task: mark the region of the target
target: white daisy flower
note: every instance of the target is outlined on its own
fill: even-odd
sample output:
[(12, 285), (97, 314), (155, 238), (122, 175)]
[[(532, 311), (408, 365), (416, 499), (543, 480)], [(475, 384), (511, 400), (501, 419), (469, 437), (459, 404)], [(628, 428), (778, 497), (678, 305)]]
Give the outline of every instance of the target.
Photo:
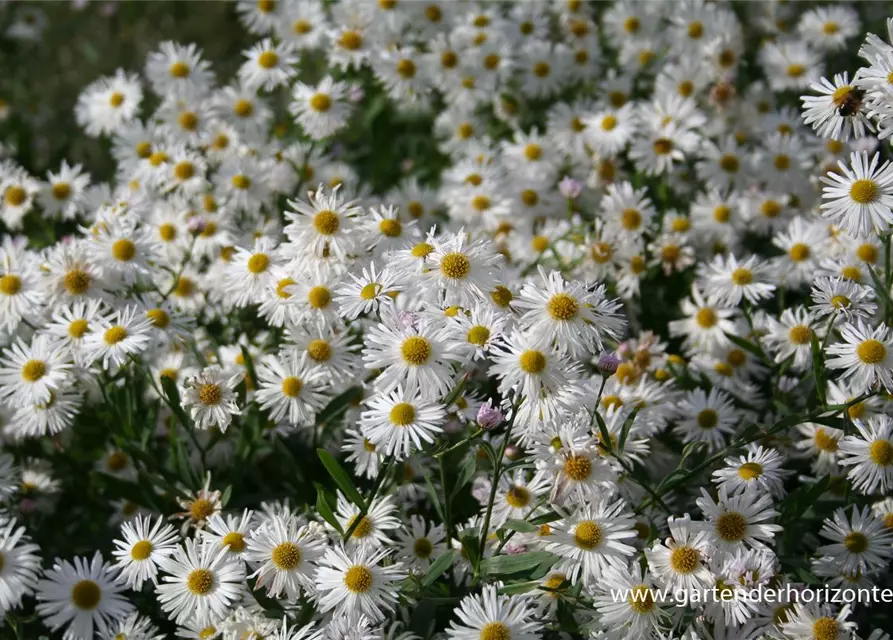
[(864, 494), (869, 495), (877, 491), (886, 492), (893, 484), (893, 423), (887, 415), (879, 415), (868, 418), (867, 423), (862, 421), (854, 421), (858, 434), (847, 435), (839, 444), (840, 459), (839, 464), (845, 467), (851, 467), (847, 475), (853, 483), (854, 488)]
[(316, 564), (326, 547), (326, 541), (321, 528), (308, 525), (301, 526), (295, 516), (274, 516), (250, 536), (247, 542), (244, 558), (255, 571), (249, 578), (257, 577), (257, 588), (267, 586), (268, 595), (272, 597), (280, 597), (284, 594), (291, 602), (300, 597), (302, 590), (312, 593), (315, 588), (313, 577)]
[(541, 630), (541, 624), (535, 621), (535, 609), (530, 598), (522, 596), (499, 595), (497, 585), (486, 585), (480, 595), (472, 594), (463, 598), (455, 612), (459, 620), (452, 622), (445, 635), (452, 640), (493, 640), (507, 638), (514, 640), (536, 640)]
[(173, 526), (166, 524), (163, 518), (159, 517), (153, 525), (150, 517), (137, 516), (133, 521), (123, 523), (121, 530), (121, 539), (115, 539), (116, 549), (112, 552), (117, 561), (115, 566), (121, 571), (119, 579), (124, 581), (129, 588), (139, 591), (145, 582), (150, 581), (157, 585), (158, 559), (173, 554), (179, 539)]
[(349, 551), (338, 547), (327, 550), (316, 572), (315, 580), (319, 595), (318, 605), (321, 612), (333, 611), (337, 617), (352, 612), (359, 612), (374, 620), (381, 620), (385, 611), (393, 611), (397, 597), (397, 585), (406, 575), (402, 565), (397, 563), (386, 566), (380, 564), (390, 553), (386, 550), (378, 550), (359, 546)]
[(415, 452), (424, 448), (425, 444), (434, 442), (435, 434), (440, 433), (446, 418), (446, 412), (444, 406), (428, 399), (417, 391), (413, 393), (405, 392), (401, 385), (391, 392), (377, 394), (365, 401), (369, 409), (361, 414), (360, 430), (382, 455), (393, 456), (396, 461), (404, 460)]
[(867, 151), (853, 152), (850, 157), (851, 169), (841, 161), (837, 162), (841, 171), (830, 172), (820, 180), (825, 184), (821, 195), (824, 201), (821, 205), (822, 216), (853, 235), (867, 235), (888, 232), (893, 222), (893, 167), (888, 160), (879, 166), (880, 155), (875, 153), (869, 162)]
[(67, 361), (67, 354), (57, 346), (50, 336), (44, 334), (35, 336), (29, 346), (20, 339), (1, 354), (0, 365), (0, 397), (12, 407), (21, 407), (50, 401), (53, 393), (63, 390), (68, 383), (71, 366)]
[(93, 637), (96, 632), (102, 633), (115, 621), (125, 617), (135, 608), (121, 593), (125, 588), (115, 582), (117, 571), (103, 561), (101, 554), (97, 551), (92, 559), (75, 557), (73, 564), (69, 561), (56, 559), (52, 568), (46, 571), (36, 587), (37, 611), (44, 620), (44, 624), (55, 632), (65, 626), (64, 639), (71, 640)]
[(240, 415), (241, 411), (237, 404), (236, 399), (235, 387), (242, 377), (241, 373), (228, 372), (215, 365), (203, 369), (201, 373), (187, 382), (182, 397), (182, 406), (189, 411), (192, 419), (200, 429), (207, 429), (216, 426), (224, 433), (232, 420), (232, 415)]
[(181, 546), (177, 546), (172, 556), (158, 559), (159, 567), (167, 574), (156, 588), (157, 597), (162, 609), (179, 624), (191, 619), (203, 623), (221, 619), (229, 613), (232, 605), (239, 601), (245, 593), (245, 572), (242, 564), (234, 559), (225, 548), (216, 547), (206, 539), (199, 543), (192, 539), (186, 539)]
[(842, 342), (833, 344), (827, 347), (827, 367), (834, 369), (844, 369), (843, 375), (855, 389), (862, 393), (866, 392), (879, 383), (886, 389), (893, 389), (893, 338), (890, 337), (888, 328), (883, 322), (873, 328), (858, 318), (854, 324), (844, 324), (841, 329)]

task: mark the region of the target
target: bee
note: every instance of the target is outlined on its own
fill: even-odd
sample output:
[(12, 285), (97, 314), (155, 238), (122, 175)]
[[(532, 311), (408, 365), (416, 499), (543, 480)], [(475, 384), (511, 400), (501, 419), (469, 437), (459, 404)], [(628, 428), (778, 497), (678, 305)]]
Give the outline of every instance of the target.
[(861, 107), (865, 92), (859, 89), (852, 89), (846, 94), (838, 107), (838, 114), (842, 117), (851, 117), (857, 114)]

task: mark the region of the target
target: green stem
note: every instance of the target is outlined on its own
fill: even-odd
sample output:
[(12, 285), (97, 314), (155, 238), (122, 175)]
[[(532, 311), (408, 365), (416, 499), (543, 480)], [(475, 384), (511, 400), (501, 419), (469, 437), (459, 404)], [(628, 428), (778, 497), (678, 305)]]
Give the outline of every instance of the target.
[(373, 504), (374, 500), (384, 483), (385, 479), (389, 472), (394, 460), (393, 456), (389, 456), (385, 460), (384, 464), (380, 470), (375, 483), (369, 496), (365, 501), (365, 504), (342, 536), (342, 541), (347, 541), (366, 515)]

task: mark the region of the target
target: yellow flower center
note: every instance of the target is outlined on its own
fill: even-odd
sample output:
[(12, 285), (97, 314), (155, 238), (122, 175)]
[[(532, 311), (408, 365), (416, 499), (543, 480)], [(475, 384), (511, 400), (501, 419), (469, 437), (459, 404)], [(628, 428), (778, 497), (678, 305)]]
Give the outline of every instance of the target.
[(564, 293), (560, 293), (553, 296), (548, 303), (547, 308), (549, 314), (554, 320), (565, 321), (572, 319), (577, 315), (579, 308), (577, 300), (571, 295)]
[(531, 161), (537, 160), (541, 157), (542, 153), (542, 149), (540, 145), (531, 143), (532, 144), (527, 144), (524, 148), (523, 153), (526, 158)]
[(169, 72), (171, 76), (178, 78), (184, 78), (190, 75), (190, 67), (186, 63), (181, 61), (177, 61), (169, 67)]
[(508, 307), (508, 305), (513, 301), (513, 294), (506, 286), (498, 285), (490, 294), (491, 300), (498, 306), (502, 308)]
[(467, 341), (472, 344), (479, 346), (484, 346), (490, 337), (490, 331), (486, 326), (477, 325), (470, 329), (467, 334)]
[(674, 146), (672, 140), (665, 138), (660, 138), (655, 140), (653, 144), (653, 150), (655, 154), (660, 155), (666, 155), (672, 152)]
[(136, 253), (136, 246), (130, 239), (123, 238), (114, 242), (112, 246), (112, 255), (117, 261), (124, 262), (132, 260)]
[(746, 520), (741, 514), (734, 512), (720, 514), (716, 519), (715, 528), (718, 536), (723, 540), (727, 542), (735, 542), (740, 540), (744, 537), (747, 530), (747, 524)]
[(316, 362), (326, 362), (331, 359), (332, 349), (327, 341), (320, 339), (315, 339), (308, 344), (307, 351), (309, 357)]
[(531, 496), (529, 491), (525, 488), (517, 485), (512, 485), (507, 492), (506, 497), (506, 502), (511, 506), (515, 508), (521, 508), (525, 507), (529, 504)]
[(433, 552), (434, 547), (428, 538), (423, 537), (415, 540), (413, 547), (413, 552), (416, 557), (426, 559), (430, 557)]
[(243, 190), (247, 190), (251, 188), (252, 182), (250, 178), (246, 176), (241, 174), (237, 174), (231, 178), (231, 182), (232, 186), (236, 189)]
[(316, 93), (310, 98), (309, 103), (310, 107), (315, 111), (323, 113), (328, 111), (332, 105), (332, 101), (329, 95), (322, 93)]
[(652, 611), (655, 605), (653, 592), (646, 584), (638, 584), (631, 589), (627, 601), (631, 609), (636, 613), (640, 615), (645, 615)]
[(191, 518), (196, 521), (200, 521), (205, 520), (213, 514), (215, 510), (213, 502), (206, 498), (198, 498), (191, 503), (189, 511)]
[(563, 466), (563, 470), (566, 475), (574, 481), (579, 482), (586, 480), (590, 476), (592, 469), (592, 463), (586, 456), (574, 454), (567, 457)]
[(288, 571), (295, 569), (301, 564), (302, 554), (299, 546), (291, 542), (286, 541), (273, 548), (271, 555), (271, 561), (279, 570)]
[(179, 115), (178, 120), (179, 125), (186, 131), (193, 131), (197, 128), (199, 120), (197, 115), (193, 112), (185, 111)]
[(699, 568), (701, 563), (700, 553), (695, 548), (688, 546), (678, 546), (671, 551), (670, 560), (670, 566), (676, 573), (683, 574), (688, 574), (693, 572)]
[(292, 398), (298, 397), (303, 387), (303, 383), (301, 379), (293, 376), (289, 376), (284, 378), (281, 385), (282, 393), (286, 396)]
[(374, 576), (370, 569), (363, 565), (353, 565), (345, 573), (343, 580), (345, 587), (350, 591), (354, 593), (365, 593), (372, 587)]
[(718, 413), (712, 409), (704, 409), (698, 413), (696, 419), (699, 427), (703, 429), (711, 429), (716, 427), (719, 421)]
[(131, 556), (133, 560), (139, 561), (146, 560), (150, 555), (153, 550), (153, 546), (152, 543), (146, 540), (141, 540), (134, 544), (131, 550)]
[(791, 328), (789, 332), (789, 338), (792, 343), (796, 345), (804, 345), (810, 343), (812, 336), (812, 331), (810, 328), (803, 325), (798, 325)]
[(748, 462), (741, 465), (738, 469), (738, 474), (740, 478), (746, 481), (750, 481), (760, 477), (763, 473), (763, 467), (758, 463), (752, 462)]
[(498, 622), (488, 622), (481, 628), (479, 640), (511, 640), (511, 633), (510, 629), (506, 624), (496, 621)]
[(81, 580), (74, 584), (71, 591), (71, 600), (73, 605), (77, 608), (86, 611), (94, 610), (99, 604), (101, 599), (101, 589), (97, 583), (89, 579)]
[(267, 69), (272, 69), (278, 64), (279, 60), (279, 56), (273, 51), (263, 51), (258, 57), (258, 63), (262, 68)]
[(6, 274), (0, 278), (0, 293), (9, 296), (16, 295), (21, 290), (22, 282), (20, 278), (13, 274)]
[(790, 77), (797, 78), (803, 75), (806, 71), (806, 67), (801, 64), (795, 63), (790, 65), (786, 69), (786, 74)]
[(601, 527), (596, 522), (589, 520), (579, 522), (574, 531), (574, 540), (577, 547), (587, 550), (591, 550), (596, 548), (601, 543), (603, 536)]
[(731, 273), (731, 279), (734, 284), (740, 286), (744, 286), (752, 283), (753, 279), (753, 274), (750, 269), (743, 267), (738, 267)]
[(886, 356), (886, 346), (881, 342), (874, 339), (868, 339), (859, 344), (856, 348), (856, 354), (859, 360), (866, 364), (874, 365), (883, 362)]
[(308, 293), (308, 302), (313, 309), (323, 309), (327, 308), (331, 301), (331, 292), (326, 286), (313, 286)]
[(740, 167), (739, 159), (733, 154), (725, 154), (721, 156), (719, 163), (721, 169), (728, 173), (736, 173)]
[(431, 346), (428, 340), (420, 336), (413, 336), (406, 338), (401, 346), (401, 354), (404, 361), (408, 364), (414, 366), (420, 366), (425, 364), (431, 355)]
[(474, 209), (478, 211), (485, 211), (490, 208), (491, 204), (490, 198), (484, 195), (479, 194), (472, 198), (471, 204)]
[(74, 339), (80, 339), (86, 334), (89, 328), (89, 324), (87, 320), (80, 318), (82, 319), (77, 319), (71, 322), (68, 328), (68, 335)]
[(868, 539), (864, 533), (853, 531), (846, 535), (843, 542), (844, 546), (850, 553), (859, 554), (863, 553), (868, 549), (869, 543)]
[(625, 229), (631, 231), (638, 229), (642, 221), (641, 213), (637, 209), (629, 208), (623, 210), (621, 213), (621, 226)]
[(199, 398), (203, 405), (211, 406), (219, 404), (222, 398), (222, 390), (218, 385), (211, 383), (206, 383), (201, 385), (199, 392)]
[(239, 553), (245, 550), (246, 546), (247, 546), (243, 534), (239, 532), (229, 532), (222, 538), (221, 543), (222, 546), (228, 547), (230, 552)]
[(323, 210), (314, 215), (313, 225), (316, 231), (322, 235), (334, 235), (340, 229), (340, 220), (337, 214), (330, 210)]
[(259, 274), (265, 272), (269, 265), (269, 258), (266, 254), (260, 253), (251, 255), (247, 262), (248, 271), (254, 274)]
[(541, 373), (546, 368), (547, 362), (546, 356), (541, 352), (537, 350), (527, 350), (520, 355), (519, 362), (520, 368), (526, 373), (534, 375)]
[(18, 185), (14, 185), (7, 188), (4, 196), (7, 204), (14, 207), (18, 207), (25, 203), (27, 197), (27, 193), (25, 189)]
[(817, 619), (812, 626), (812, 635), (815, 640), (837, 640), (839, 631), (839, 625), (835, 618), (824, 616)]
[(352, 51), (355, 51), (359, 49), (363, 46), (363, 38), (361, 34), (352, 30), (346, 30), (341, 35), (339, 39), (339, 43), (342, 48)]
[(792, 261), (797, 262), (801, 262), (809, 258), (811, 252), (808, 245), (801, 243), (797, 243), (792, 245), (788, 253)]
[(440, 260), (440, 271), (446, 278), (456, 279), (464, 278), (470, 273), (471, 263), (467, 256), (461, 253), (454, 252), (446, 255)]
[(893, 462), (893, 445), (890, 441), (881, 439), (882, 440), (876, 440), (870, 445), (869, 452), (869, 457), (874, 464), (884, 467), (890, 466)]
[(402, 402), (395, 405), (391, 410), (389, 414), (389, 418), (391, 423), (397, 426), (406, 426), (414, 422), (416, 413), (415, 408), (410, 403)]
[(872, 180), (868, 179), (861, 179), (856, 181), (851, 185), (850, 192), (850, 197), (856, 202), (860, 204), (868, 204), (874, 202), (878, 195), (878, 191), (876, 183)]
[(54, 183), (51, 190), (52, 197), (57, 200), (63, 201), (68, 200), (71, 194), (71, 188), (69, 184), (64, 182)]
[(202, 568), (192, 570), (188, 575), (186, 585), (188, 590), (195, 595), (203, 596), (211, 592), (214, 586), (214, 575), (210, 570)]
[(81, 295), (87, 292), (91, 284), (91, 276), (83, 270), (75, 268), (66, 273), (63, 279), (63, 285), (66, 291), (72, 295)]
[(118, 343), (128, 337), (128, 333), (125, 327), (116, 325), (107, 329), (104, 333), (103, 338), (105, 343), (109, 345), (113, 345)]

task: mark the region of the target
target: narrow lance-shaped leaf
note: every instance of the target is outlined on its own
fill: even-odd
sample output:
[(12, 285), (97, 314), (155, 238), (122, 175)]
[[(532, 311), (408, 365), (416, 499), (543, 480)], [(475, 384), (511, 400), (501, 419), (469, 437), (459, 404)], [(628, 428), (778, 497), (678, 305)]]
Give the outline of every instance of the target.
[(362, 496), (345, 470), (330, 453), (322, 449), (318, 449), (317, 452), (320, 459), (328, 472), (338, 487), (345, 495), (349, 500), (362, 509), (366, 508), (365, 502)]
[(449, 550), (436, 558), (432, 563), (422, 581), (422, 586), (427, 587), (433, 584), (453, 563), (456, 555), (454, 550)]

